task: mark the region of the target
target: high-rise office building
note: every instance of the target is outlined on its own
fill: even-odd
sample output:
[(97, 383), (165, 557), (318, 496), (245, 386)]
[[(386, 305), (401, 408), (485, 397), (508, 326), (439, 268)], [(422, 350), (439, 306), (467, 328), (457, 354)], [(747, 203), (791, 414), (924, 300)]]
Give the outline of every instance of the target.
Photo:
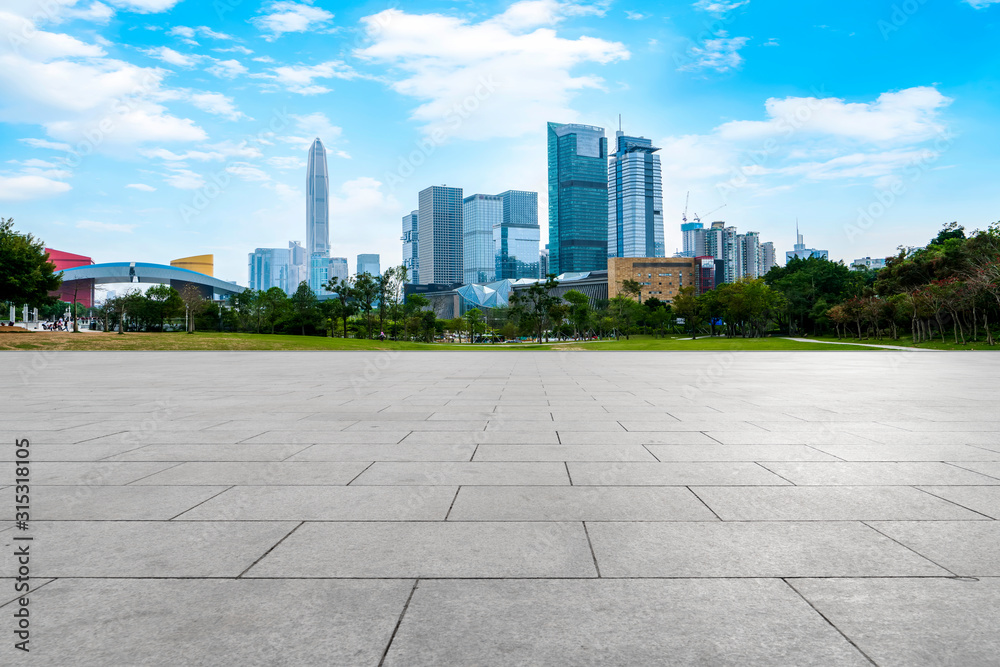
[(447, 284), (463, 282), (463, 189), (444, 186), (430, 186), (419, 193), (418, 223), (419, 253), (418, 258), (421, 284)]
[(683, 249), (679, 255), (683, 257), (703, 257), (706, 253), (706, 242), (707, 232), (702, 222), (688, 222), (681, 225)]
[(807, 259), (811, 257), (828, 259), (828, 251), (811, 248), (806, 248), (804, 243), (803, 236), (798, 229), (798, 224), (796, 221), (796, 233), (797, 241), (792, 251), (786, 251), (786, 262), (796, 258), (801, 259)]
[(349, 276), (349, 268), (347, 258), (341, 257), (331, 257), (329, 259), (328, 280), (335, 278), (339, 279), (341, 281), (346, 281)]
[(641, 137), (629, 137), (619, 130), (616, 134), (616, 150), (610, 157), (608, 168), (608, 206), (607, 249), (608, 257), (665, 257), (662, 206), (662, 186), (660, 160), (651, 141)]
[(497, 195), (475, 194), (463, 199), (463, 275), (462, 282), (466, 284), (493, 282), (496, 278), (496, 270), (493, 245), (494, 230), (500, 227), (503, 221), (503, 199)]
[(545, 248), (540, 250), (539, 263), (539, 273), (538, 278), (545, 279), (550, 272), (549, 269), (549, 249), (547, 243)]
[(754, 279), (760, 277), (760, 253), (759, 234), (755, 232), (747, 232), (743, 234), (736, 234), (736, 279), (744, 277)]
[(307, 202), (307, 215), (306, 228), (307, 234), (306, 251), (308, 256), (316, 255), (329, 256), (330, 249), (329, 230), (329, 179), (326, 152), (322, 143), (318, 137), (309, 149), (306, 186)]
[(547, 139), (550, 272), (555, 273), (595, 271), (607, 269), (608, 213), (607, 141), (603, 128), (576, 124), (551, 123), (547, 124)]
[(357, 257), (357, 268), (356, 275), (367, 273), (373, 277), (380, 277), (380, 258), (379, 254), (359, 254)]
[(724, 283), (730, 283), (735, 281), (737, 276), (736, 249), (736, 227), (727, 227), (723, 221), (712, 222), (710, 227), (706, 232), (706, 242), (705, 255), (709, 255), (722, 262), (722, 271), (716, 271), (715, 279), (716, 285)]
[(258, 248), (248, 255), (248, 286), (251, 290), (260, 291), (266, 291), (273, 287), (278, 287), (288, 294), (290, 285), (289, 274), (289, 250), (282, 248)]
[(496, 280), (509, 279), (534, 278), (539, 276), (540, 245), (540, 228), (538, 222), (538, 200), (536, 192), (509, 190), (499, 194), (503, 204), (501, 223), (493, 227), (493, 249)]
[(305, 249), (299, 241), (290, 241), (288, 251), (289, 256), (288, 265), (288, 287), (285, 291), (290, 294), (294, 293), (300, 283), (309, 281), (309, 267), (308, 256)]
[(420, 284), (418, 254), (419, 250), (418, 231), (418, 211), (414, 210), (402, 217), (402, 264), (407, 270), (407, 283)]
[(775, 248), (773, 242), (769, 241), (760, 244), (761, 254), (761, 276), (766, 275), (777, 263)]

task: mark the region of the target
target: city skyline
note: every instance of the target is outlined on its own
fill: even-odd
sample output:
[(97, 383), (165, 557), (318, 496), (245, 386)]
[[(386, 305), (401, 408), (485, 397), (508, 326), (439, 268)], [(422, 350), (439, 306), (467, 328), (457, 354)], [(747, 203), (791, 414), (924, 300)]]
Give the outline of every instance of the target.
[[(92, 256), (97, 261), (161, 261), (193, 251), (215, 255), (220, 278), (246, 281), (246, 252), (303, 239), (305, 200), (301, 175), (312, 140), (321, 136), (329, 152), (331, 255), (380, 254), (385, 266), (400, 264), (399, 223), (426, 184), (460, 182), (466, 192), (537, 191), (541, 211), (547, 211), (545, 122), (553, 120), (617, 128), (617, 117), (661, 148), (666, 256), (681, 248), (680, 215), (689, 189), (692, 214), (727, 205), (725, 221), (776, 242), (779, 257), (793, 246), (796, 216), (811, 244), (842, 260), (890, 255), (898, 245), (923, 246), (946, 221), (981, 229), (994, 219), (989, 177), (1000, 159), (989, 151), (1000, 130), (990, 120), (1000, 95), (988, 82), (999, 57), (993, 52), (999, 7), (985, 2), (926, 3), (910, 14), (861, 2), (843, 3), (833, 18), (818, 7), (800, 6), (795, 16), (777, 14), (760, 3), (617, 3), (493, 2), (474, 12), (434, 2), (409, 3), (405, 10), (342, 6), (334, 3), (240, 3), (223, 12), (191, 2), (137, 0), (93, 7), (69, 0), (45, 9), (32, 0), (17, 0), (0, 17), (11, 38), (0, 45), (0, 83), (9, 94), (0, 103), (0, 145), (8, 159), (0, 166), (0, 209), (53, 247)], [(931, 35), (955, 44), (946, 52), (926, 52)], [(512, 51), (495, 48), (485, 34), (504, 38)], [(427, 72), (443, 72), (438, 89), (428, 86)], [(427, 38), (403, 39), (419, 24)], [(546, 214), (541, 214), (541, 239), (548, 239)]]

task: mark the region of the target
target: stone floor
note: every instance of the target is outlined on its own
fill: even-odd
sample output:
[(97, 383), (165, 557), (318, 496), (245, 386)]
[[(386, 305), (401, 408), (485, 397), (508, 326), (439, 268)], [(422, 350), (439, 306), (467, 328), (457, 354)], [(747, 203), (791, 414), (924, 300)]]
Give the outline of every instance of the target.
[[(0, 356), (4, 519), (0, 664), (76, 665), (291, 664), (344, 665), (977, 665), (1000, 664), (1000, 354), (913, 352), (679, 353), (527, 352), (504, 350), (436, 353), (7, 353)], [(31, 536), (30, 656), (13, 649), (15, 549), (17, 536)], [(13, 525), (15, 437), (31, 440), (31, 515), (27, 532)]]

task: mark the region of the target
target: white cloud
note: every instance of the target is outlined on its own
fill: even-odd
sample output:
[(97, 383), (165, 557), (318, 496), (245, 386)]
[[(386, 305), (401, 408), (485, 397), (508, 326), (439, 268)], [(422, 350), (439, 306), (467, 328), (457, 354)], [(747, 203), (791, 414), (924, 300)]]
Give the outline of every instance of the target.
[(19, 140), (29, 146), (36, 148), (40, 148), (63, 151), (69, 152), (73, 149), (69, 144), (53, 142), (41, 139), (31, 138), (24, 138)]
[(306, 151), (311, 145), (315, 138), (320, 138), (328, 149), (342, 134), (342, 128), (332, 124), (325, 114), (321, 112), (316, 112), (306, 115), (289, 115), (296, 122), (296, 135), (282, 136), (278, 140), (292, 145)]
[(986, 8), (994, 4), (1000, 3), (1000, 0), (963, 0), (969, 5), (976, 9), (981, 9)]
[(268, 56), (261, 56), (253, 58), (254, 61), (264, 63), (272, 63), (276, 62), (272, 57)]
[(229, 120), (236, 120), (247, 117), (243, 113), (237, 110), (232, 98), (220, 93), (196, 93), (191, 95), (191, 101), (194, 106), (203, 111), (216, 115), (221, 116)]
[(90, 231), (120, 233), (131, 233), (139, 225), (131, 224), (123, 224), (109, 223), (97, 221), (84, 220), (78, 222), (76, 225), (77, 228)]
[(267, 164), (279, 169), (305, 169), (307, 165), (306, 160), (296, 156), (277, 156), (266, 159)]
[(217, 52), (224, 53), (228, 52), (239, 53), (243, 55), (249, 55), (254, 52), (250, 49), (241, 45), (235, 45), (225, 48), (217, 48), (212, 50)]
[(203, 57), (195, 54), (183, 54), (168, 47), (162, 46), (149, 49), (143, 49), (142, 52), (153, 57), (169, 64), (181, 67), (193, 67)]
[(587, 64), (609, 64), (631, 56), (623, 44), (585, 36), (574, 39), (560, 38), (553, 27), (566, 15), (588, 11), (596, 14), (597, 8), (551, 2), (517, 2), (501, 15), (476, 23), (460, 18), (435, 14), (409, 14), (393, 8), (362, 19), (373, 43), (355, 52), (359, 57), (394, 68), (402, 76), (390, 85), (397, 92), (421, 101), (412, 117), (423, 125), (425, 132), (468, 138), (512, 137), (539, 131), (547, 120), (575, 120), (577, 115), (568, 104), (577, 90), (602, 87), (602, 79), (592, 75), (573, 76), (572, 69)]
[(177, 36), (184, 42), (191, 45), (197, 45), (198, 43), (194, 38), (196, 33), (193, 28), (185, 26), (175, 26), (165, 33), (171, 36)]
[(155, 187), (140, 183), (134, 184), (129, 184), (125, 187), (139, 190), (145, 192), (151, 192), (156, 191)]
[(72, 188), (68, 183), (37, 175), (17, 175), (10, 177), (0, 175), (0, 201), (26, 201), (54, 196), (68, 191)]
[(651, 15), (629, 10), (626, 10), (625, 13), (627, 19), (636, 21), (640, 21), (645, 20), (651, 17)]
[(681, 71), (690, 71), (710, 69), (720, 72), (724, 72), (739, 68), (744, 61), (738, 50), (749, 41), (749, 37), (728, 37), (726, 31), (719, 31), (715, 38), (706, 40), (700, 45), (692, 46), (687, 53), (691, 60), (677, 69)]
[(360, 177), (345, 182), (331, 194), (331, 224), (341, 231), (340, 243), (353, 243), (370, 241), (370, 231), (373, 220), (384, 219), (395, 219), (400, 210), (399, 202), (390, 194), (384, 193), (382, 181), (368, 177)]
[(283, 66), (270, 69), (271, 74), (263, 73), (250, 75), (256, 78), (267, 79), (273, 81), (290, 92), (306, 95), (319, 94), (330, 92), (330, 88), (312, 83), (317, 79), (327, 79), (334, 78), (346, 80), (356, 79), (364, 76), (342, 61), (328, 61), (315, 65), (305, 65)]
[(112, 5), (128, 11), (132, 11), (138, 13), (158, 13), (166, 11), (170, 9), (181, 0), (108, 0)]
[(765, 43), (761, 44), (761, 46), (768, 47), (775, 47), (780, 46), (780, 41), (776, 38), (773, 37), (768, 39)]
[(205, 144), (199, 147), (207, 150), (188, 150), (182, 153), (176, 153), (164, 148), (147, 149), (140, 152), (143, 156), (175, 163), (182, 163), (189, 160), (202, 161), (223, 161), (229, 158), (236, 157), (244, 159), (252, 159), (261, 157), (263, 153), (257, 148), (249, 145), (244, 141), (238, 143), (229, 140), (213, 144)]
[(693, 6), (697, 9), (708, 12), (716, 16), (722, 16), (735, 9), (749, 4), (750, 0), (697, 0)]
[(341, 150), (337, 150), (334, 154), (338, 157), (345, 159), (352, 159), (351, 155), (345, 151)]
[(841, 99), (808, 97), (770, 98), (764, 103), (768, 119), (763, 121), (732, 121), (721, 126), (716, 130), (725, 139), (757, 139), (786, 135), (792, 130), (798, 133), (812, 133), (870, 142), (908, 142), (921, 141), (943, 133), (946, 129), (939, 119), (940, 111), (953, 101), (939, 92), (936, 88), (923, 86), (882, 94), (872, 103), (848, 103)]
[(286, 33), (298, 33), (318, 30), (327, 26), (334, 17), (331, 12), (312, 6), (311, 2), (304, 2), (279, 1), (268, 4), (263, 10), (261, 15), (250, 20), (264, 34), (264, 38), (270, 41), (274, 40)]
[(251, 164), (244, 162), (231, 162), (226, 167), (227, 172), (235, 175), (245, 181), (258, 182), (263, 182), (270, 181), (270, 176), (263, 170)]
[(211, 66), (206, 68), (206, 71), (219, 78), (232, 79), (248, 71), (246, 67), (236, 60), (225, 60), (221, 61), (217, 61)]
[(164, 180), (173, 187), (180, 189), (186, 189), (190, 190), (199, 189), (204, 186), (206, 182), (202, 176), (188, 169), (179, 167), (172, 167), (170, 172), (164, 175)]

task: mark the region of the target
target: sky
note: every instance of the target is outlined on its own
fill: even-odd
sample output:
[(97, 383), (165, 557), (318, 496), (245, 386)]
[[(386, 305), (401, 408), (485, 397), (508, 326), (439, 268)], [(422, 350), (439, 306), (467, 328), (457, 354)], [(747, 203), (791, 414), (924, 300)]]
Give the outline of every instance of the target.
[(950, 220), (976, 230), (998, 220), (1000, 72), (1000, 0), (815, 0), (702, 0), (678, 2), (522, 0), (518, 2), (169, 0), (5, 0), (0, 8), (0, 215), (54, 248), (106, 261), (165, 262), (188, 255), (214, 253), (217, 277), (247, 284), (247, 253), (305, 238), (305, 171), (308, 146), (318, 136), (327, 148), (331, 176), (331, 254), (348, 258), (353, 272), (357, 253), (380, 253), (383, 267), (401, 263), (401, 216), (417, 207), (417, 192), (432, 184), (462, 187), (466, 195), (518, 189), (538, 191), (543, 244), (547, 236), (546, 122), (576, 122), (605, 127), (612, 142), (620, 114), (625, 133), (650, 138), (661, 150), (667, 255), (681, 247), (680, 223), (689, 194), (688, 219), (720, 220), (774, 242), (780, 256), (794, 244), (796, 220), (808, 246), (829, 250), (832, 260), (893, 255), (898, 246), (923, 246)]

